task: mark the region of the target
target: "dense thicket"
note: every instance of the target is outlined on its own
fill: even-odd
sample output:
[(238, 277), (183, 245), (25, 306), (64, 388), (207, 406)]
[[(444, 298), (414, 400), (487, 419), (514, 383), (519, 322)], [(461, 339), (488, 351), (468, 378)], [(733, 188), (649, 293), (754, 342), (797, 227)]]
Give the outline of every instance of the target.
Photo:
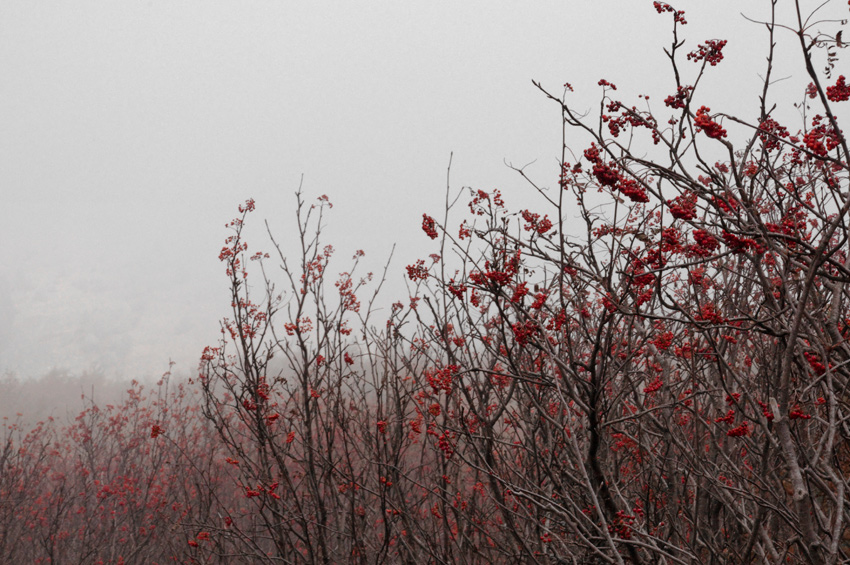
[[(667, 49), (675, 83), (660, 109), (619, 101), (615, 85), (601, 79), (600, 111), (591, 121), (570, 106), (570, 85), (559, 96), (537, 87), (560, 108), (567, 142), (563, 147), (560, 178), (547, 190), (519, 171), (547, 202), (546, 209), (507, 210), (498, 191), (449, 191), (441, 220), (423, 214), (422, 230), (433, 240), (434, 254), (405, 267), (412, 295), (379, 319), (363, 295), (372, 275), (358, 275), (359, 252), (346, 272), (331, 275), (333, 248), (320, 240), (327, 196), (310, 205), (297, 195), (300, 253), (287, 257), (272, 237), (270, 253), (248, 254), (243, 229), (255, 203), (245, 202), (220, 255), (231, 283), (233, 314), (222, 323), (222, 341), (204, 351), (197, 380), (175, 389), (162, 385), (151, 400), (134, 390), (123, 407), (91, 407), (65, 432), (45, 423), (26, 433), (10, 426), (0, 461), (0, 559), (7, 561), (374, 563), (836, 563), (850, 561), (850, 389), (850, 320), (847, 264), (850, 200), (849, 151), (835, 112), (850, 99), (850, 88), (835, 70), (842, 37), (816, 29), (799, 10), (794, 31), (810, 84), (798, 102), (802, 125), (781, 124), (771, 100), (775, 21), (766, 21), (767, 59), (759, 114), (747, 121), (695, 102), (703, 73), (721, 72), (725, 41), (709, 40), (682, 54), (685, 13), (655, 1), (657, 13), (672, 20), (673, 42)], [(826, 72), (816, 72), (813, 51), (822, 46), (829, 54)]]

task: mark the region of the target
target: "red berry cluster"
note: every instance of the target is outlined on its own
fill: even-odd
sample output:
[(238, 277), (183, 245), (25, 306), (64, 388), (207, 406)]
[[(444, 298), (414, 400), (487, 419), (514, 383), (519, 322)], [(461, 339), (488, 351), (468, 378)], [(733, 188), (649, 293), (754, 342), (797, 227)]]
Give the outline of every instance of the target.
[(663, 382), (660, 377), (655, 377), (657, 378), (644, 388), (644, 393), (649, 394), (657, 392), (663, 386)]
[(696, 217), (696, 195), (690, 192), (688, 192), (677, 197), (671, 201), (667, 201), (671, 215), (676, 219), (691, 220)]
[(657, 130), (657, 123), (655, 119), (651, 114), (645, 113), (642, 114), (636, 107), (626, 108), (618, 103), (611, 103), (607, 109), (612, 112), (622, 112), (621, 116), (614, 116), (606, 114), (602, 114), (602, 120), (607, 123), (610, 132), (613, 137), (618, 137), (622, 130), (628, 126), (635, 128), (644, 127), (650, 130), (653, 135), (653, 140), (656, 145), (660, 141)]
[(411, 281), (424, 280), (428, 278), (428, 271), (424, 264), (424, 260), (419, 259), (414, 265), (408, 265), (406, 268), (408, 276)]
[(604, 186), (617, 187), (620, 192), (635, 202), (648, 202), (649, 198), (638, 182), (622, 175), (617, 171), (616, 166), (613, 162), (607, 164), (602, 160), (600, 149), (593, 143), (590, 148), (586, 149), (584, 153), (585, 158), (594, 163), (592, 173), (600, 184)]
[(522, 302), (523, 298), (528, 295), (529, 291), (527, 286), (527, 282), (520, 282), (516, 287), (511, 298), (511, 303), (517, 304)]
[(812, 353), (808, 352), (804, 352), (803, 354), (812, 369), (815, 374), (819, 376), (825, 374), (827, 369), (825, 365), (820, 361), (820, 357)]
[(431, 217), (424, 213), (423, 216), (422, 229), (432, 240), (437, 238), (438, 234), (435, 227), (435, 220)]
[(730, 409), (725, 416), (716, 418), (714, 423), (722, 423), (733, 424), (735, 419), (735, 410)]
[(726, 436), (733, 437), (740, 437), (748, 435), (749, 431), (748, 423), (744, 421), (741, 425), (728, 431)]
[(813, 83), (809, 83), (806, 90), (806, 95), (811, 99), (813, 99), (817, 97), (818, 93), (817, 86)]
[(611, 534), (618, 534), (620, 538), (627, 540), (632, 538), (632, 526), (636, 517), (628, 514), (622, 510), (617, 512), (613, 523), (608, 525), (608, 529)]
[(454, 279), (451, 279), (447, 287), (448, 291), (457, 298), (462, 300), (464, 298), (464, 294), (468, 287), (462, 283), (456, 284), (455, 283)]
[(695, 117), (695, 124), (697, 127), (698, 131), (702, 131), (709, 137), (715, 139), (726, 137), (727, 133), (725, 129), (712, 119), (709, 114), (710, 108), (702, 105), (699, 110), (697, 110)]
[(850, 87), (845, 82), (845, 76), (839, 76), (835, 85), (827, 87), (826, 91), (828, 99), (833, 102), (837, 102), (850, 100)]
[(678, 86), (676, 94), (668, 96), (664, 101), (665, 105), (674, 109), (680, 109), (684, 108), (693, 90), (693, 86)]
[(810, 419), (812, 416), (801, 411), (799, 407), (795, 407), (795, 408), (789, 411), (789, 420), (800, 419)]
[(491, 199), (491, 194), (479, 189), (473, 193), (473, 197), (468, 204), (470, 210), (473, 214), (481, 216), (485, 214), (484, 202), (487, 201), (487, 208), (504, 208), (504, 203), (500, 191), (496, 188), (492, 194), (492, 201)]
[(703, 321), (716, 324), (721, 324), (725, 321), (722, 315), (718, 311), (717, 307), (714, 303), (710, 303), (703, 304), (699, 312), (695, 315), (694, 319), (698, 321)]
[(532, 320), (528, 320), (524, 323), (520, 323), (518, 322), (512, 325), (512, 330), (515, 338), (518, 345), (523, 346), (527, 345), (530, 338), (539, 332), (537, 325)]
[(658, 350), (663, 351), (668, 349), (672, 344), (674, 337), (673, 332), (667, 331), (659, 334), (657, 336), (652, 342)]
[(641, 203), (649, 202), (649, 199), (646, 193), (639, 183), (633, 179), (628, 179), (621, 176), (619, 187), (620, 192), (635, 202), (643, 202)]
[(676, 10), (668, 4), (656, 1), (653, 4), (653, 5), (657, 12), (661, 14), (665, 12), (669, 12), (673, 14), (675, 23), (680, 23), (683, 25), (688, 24), (684, 17), (685, 12), (681, 10)]
[(723, 58), (722, 50), (727, 43), (727, 40), (707, 40), (704, 44), (700, 45), (698, 49), (688, 54), (687, 59), (696, 62), (704, 60), (712, 66), (716, 66)]
[(768, 421), (772, 421), (774, 419), (774, 415), (772, 411), (770, 410), (768, 405), (765, 403), (760, 401), (756, 401), (762, 409), (763, 414)]
[(832, 150), (839, 146), (841, 139), (841, 135), (836, 133), (833, 128), (823, 123), (823, 116), (817, 114), (812, 120), (812, 129), (805, 133), (803, 137), (803, 141), (806, 147), (810, 152), (822, 157), (827, 155)]
[(702, 256), (709, 255), (719, 247), (719, 244), (716, 238), (708, 232), (704, 230), (697, 229), (692, 232), (693, 236), (698, 248), (692, 250), (698, 255)]
[(595, 176), (601, 185), (613, 187), (619, 178), (617, 171), (611, 166), (606, 164), (600, 160), (600, 161), (594, 164), (593, 171), (594, 176)]
[(526, 210), (521, 211), (522, 218), (527, 222), (524, 226), (525, 231), (531, 231), (533, 230), (542, 235), (549, 231), (553, 225), (547, 214), (540, 220), (540, 215)]
[(730, 249), (732, 252), (740, 254), (749, 251), (759, 252), (763, 250), (761, 246), (752, 238), (739, 237), (725, 230), (722, 233), (722, 237), (725, 243)]
[(766, 150), (771, 151), (778, 149), (780, 145), (780, 139), (785, 138), (789, 136), (787, 129), (771, 118), (766, 118), (759, 126), (759, 136)]
[(449, 393), (451, 392), (455, 375), (457, 374), (459, 370), (457, 365), (450, 364), (440, 369), (430, 369), (426, 371), (426, 378), (434, 393), (436, 394), (442, 391)]

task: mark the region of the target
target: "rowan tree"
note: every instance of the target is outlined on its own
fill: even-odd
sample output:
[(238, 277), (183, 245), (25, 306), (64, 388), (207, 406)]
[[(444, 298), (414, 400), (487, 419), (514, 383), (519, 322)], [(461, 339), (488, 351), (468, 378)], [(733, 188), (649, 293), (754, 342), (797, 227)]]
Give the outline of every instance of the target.
[[(534, 83), (559, 117), (563, 136), (557, 175), (539, 181), (526, 169), (514, 169), (532, 194), (515, 208), (498, 189), (451, 188), (449, 167), (444, 211), (423, 214), (421, 227), (433, 252), (401, 269), (409, 291), (382, 310), (378, 292), (393, 272), (362, 273), (363, 251), (343, 262), (321, 232), (333, 206), (325, 195), (310, 203), (299, 188), (295, 201), (295, 254), (270, 231), (265, 251), (249, 251), (245, 227), (256, 209), (252, 199), (240, 206), (219, 256), (227, 278), (232, 314), (222, 321), (220, 340), (203, 351), (197, 378), (175, 386), (167, 375), (150, 393), (135, 383), (120, 405), (92, 403), (71, 423), (42, 422), (29, 429), (6, 421), (0, 457), (0, 557), (9, 562), (463, 563), (832, 564), (850, 561), (850, 393), (850, 324), (847, 257), (850, 234), (850, 155), (840, 124), (850, 92), (840, 68), (842, 23), (816, 19), (829, 2), (808, 13), (795, 1), (793, 22), (779, 21), (777, 0), (766, 0), (771, 16), (762, 23), (767, 56), (755, 116), (742, 117), (703, 97), (704, 77), (724, 72), (726, 39), (689, 38), (686, 13), (662, 2), (646, 6), (670, 22), (672, 39), (665, 50), (670, 66), (669, 91), (660, 105), (642, 95), (631, 101), (607, 78), (600, 79), (598, 112), (581, 109), (570, 83), (558, 91)], [(783, 100), (774, 76), (778, 41), (796, 45), (806, 79), (795, 100)]]

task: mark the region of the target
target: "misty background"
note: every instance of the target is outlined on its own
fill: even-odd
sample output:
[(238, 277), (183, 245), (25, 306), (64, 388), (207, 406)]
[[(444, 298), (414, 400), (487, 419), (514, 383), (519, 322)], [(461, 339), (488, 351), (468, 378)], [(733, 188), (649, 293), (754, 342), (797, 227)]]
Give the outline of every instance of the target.
[[(270, 248), (261, 220), (267, 219), (284, 247), (293, 244), (294, 193), (302, 179), (307, 201), (326, 193), (334, 204), (324, 238), (339, 250), (330, 273), (345, 271), (356, 248), (365, 250), (367, 270), (379, 271), (397, 242), (385, 303), (407, 298), (402, 267), (434, 250), (419, 228), (423, 211), (441, 218), (450, 152), (454, 152), (452, 186), (503, 190), (509, 208), (534, 208), (541, 200), (505, 163), (528, 167), (527, 173), (542, 185), (556, 188), (561, 138), (560, 110), (530, 83), (534, 78), (558, 95), (567, 81), (576, 89), (571, 102), (597, 112), (600, 77), (616, 83), (625, 100), (648, 93), (655, 111), (675, 88), (663, 48), (671, 44), (671, 16), (656, 14), (651, 1), (603, 0), (516, 2), (330, 2), (170, 0), (108, 2), (76, 0), (41, 2), (0, 1), (0, 374), (16, 386), (48, 375), (73, 382), (73, 376), (120, 381), (158, 377), (173, 359), (176, 374), (193, 375), (202, 348), (218, 339), (219, 320), (229, 312), (228, 283), (217, 257), (237, 206), (249, 197), (258, 203), (248, 231), (251, 252)], [(755, 116), (767, 48), (765, 29), (740, 17), (767, 18), (766, 1), (675, 1), (687, 14), (685, 53), (709, 38), (729, 39), (724, 62), (706, 77), (696, 98), (718, 111)], [(799, 74), (793, 39), (780, 37), (778, 59)], [(31, 406), (24, 393), (6, 387), (6, 406)], [(795, 89), (809, 81), (788, 71)], [(694, 76), (698, 67), (682, 63), (684, 71)], [(582, 139), (567, 142), (581, 152)]]

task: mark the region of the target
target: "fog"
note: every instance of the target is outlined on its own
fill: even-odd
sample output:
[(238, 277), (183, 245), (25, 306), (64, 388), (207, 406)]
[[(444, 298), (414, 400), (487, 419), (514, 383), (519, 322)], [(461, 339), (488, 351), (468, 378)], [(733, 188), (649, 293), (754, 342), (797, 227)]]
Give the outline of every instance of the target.
[[(126, 382), (120, 379), (110, 378), (103, 374), (84, 371), (74, 374), (67, 371), (55, 370), (35, 378), (22, 379), (9, 374), (0, 377), (0, 424), (9, 425), (17, 424), (26, 429), (40, 421), (46, 421), (51, 418), (61, 425), (72, 423), (83, 410), (95, 404), (101, 407), (111, 404), (118, 405), (127, 398), (127, 391), (132, 384), (131, 379)], [(154, 389), (155, 381), (140, 383), (143, 388), (143, 394)]]
[[(394, 265), (385, 293), (388, 302), (406, 296), (402, 266), (432, 251), (418, 227), (422, 214), (442, 211), (449, 155), (453, 152), (452, 187), (501, 188), (510, 207), (532, 207), (540, 201), (506, 164), (523, 165), (544, 187), (556, 184), (561, 140), (559, 109), (531, 84), (533, 78), (559, 94), (565, 81), (576, 87), (575, 102), (594, 110), (600, 77), (616, 82), (626, 97), (650, 93), (657, 108), (673, 84), (662, 48), (670, 44), (670, 17), (657, 15), (650, 1), (544, 1), (531, 3), (374, 1), (370, 3), (177, 1), (77, 2), (0, 3), (0, 321), (0, 375), (7, 375), (3, 407), (45, 411), (101, 380), (154, 379), (176, 361), (175, 374), (192, 375), (202, 348), (218, 339), (218, 322), (229, 306), (227, 282), (217, 256), (236, 206), (251, 196), (258, 204), (250, 234), (253, 249), (268, 248), (261, 221), (267, 219), (285, 246), (292, 246), (293, 193), (302, 181), (307, 199), (327, 194), (335, 205), (325, 234), (343, 258), (364, 248), (368, 269), (378, 271), (396, 243)], [(707, 76), (701, 95), (718, 111), (754, 113), (768, 41), (760, 28), (738, 14), (764, 19), (765, 4), (729, 1), (675, 3), (687, 12), (686, 50), (709, 38), (729, 38), (723, 65)], [(50, 375), (52, 395), (7, 387)], [(793, 67), (793, 52), (780, 45), (779, 60)], [(795, 89), (805, 77), (789, 76)], [(330, 267), (346, 270), (344, 261)]]

